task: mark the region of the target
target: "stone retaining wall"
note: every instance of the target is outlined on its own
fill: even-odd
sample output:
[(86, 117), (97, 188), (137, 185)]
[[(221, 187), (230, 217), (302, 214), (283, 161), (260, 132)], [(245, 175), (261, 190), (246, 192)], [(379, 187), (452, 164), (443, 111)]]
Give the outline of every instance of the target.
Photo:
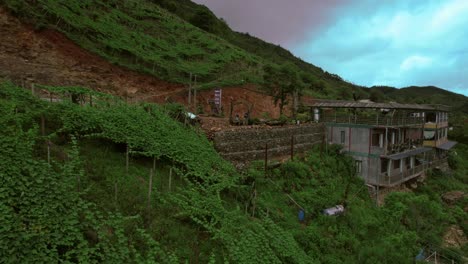
[(268, 143), (268, 157), (290, 156), (291, 150), (292, 136), (294, 139), (294, 152), (295, 154), (310, 150), (313, 145), (322, 143), (324, 132), (323, 124), (317, 124), (306, 124), (298, 126), (272, 127), (264, 127), (244, 128), (226, 131), (217, 132), (214, 136), (214, 144), (217, 151), (226, 159), (236, 162), (242, 162), (265, 159), (265, 148)]

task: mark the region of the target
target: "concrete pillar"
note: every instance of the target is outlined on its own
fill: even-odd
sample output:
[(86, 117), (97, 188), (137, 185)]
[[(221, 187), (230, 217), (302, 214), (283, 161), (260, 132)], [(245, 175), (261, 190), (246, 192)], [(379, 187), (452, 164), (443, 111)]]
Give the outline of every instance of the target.
[(314, 111), (314, 122), (318, 123), (320, 119), (320, 112), (318, 108), (314, 108), (313, 113)]

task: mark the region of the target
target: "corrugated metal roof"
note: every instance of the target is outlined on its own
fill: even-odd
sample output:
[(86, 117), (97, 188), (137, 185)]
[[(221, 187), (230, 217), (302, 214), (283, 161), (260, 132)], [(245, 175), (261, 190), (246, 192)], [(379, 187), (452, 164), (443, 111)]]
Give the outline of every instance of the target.
[(386, 156), (386, 158), (394, 160), (400, 160), (400, 159), (412, 156), (429, 151), (433, 148), (425, 147), (421, 147), (419, 148), (418, 148), (403, 152), (390, 155)]
[(453, 141), (449, 141), (447, 142), (442, 144), (438, 146), (437, 147), (437, 148), (445, 150), (449, 150), (457, 144), (457, 142)]
[(448, 111), (448, 106), (438, 105), (411, 104), (389, 103), (382, 103), (366, 102), (352, 101), (330, 100), (315, 100), (306, 106), (313, 107), (336, 108), (360, 108), (383, 109), (393, 109), (416, 110), (429, 110)]

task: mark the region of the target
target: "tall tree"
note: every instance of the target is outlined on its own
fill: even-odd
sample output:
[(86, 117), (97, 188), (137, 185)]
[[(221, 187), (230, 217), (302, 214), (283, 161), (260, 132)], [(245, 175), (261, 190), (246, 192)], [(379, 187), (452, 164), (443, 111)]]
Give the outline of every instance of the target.
[(291, 64), (285, 64), (279, 67), (269, 64), (264, 67), (264, 86), (267, 90), (269, 94), (273, 97), (275, 105), (279, 105), (280, 110), (280, 114), (284, 114), (283, 113), (284, 106), (288, 104), (288, 96), (295, 96), (297, 97), (302, 86), (298, 76), (298, 72), (295, 66)]

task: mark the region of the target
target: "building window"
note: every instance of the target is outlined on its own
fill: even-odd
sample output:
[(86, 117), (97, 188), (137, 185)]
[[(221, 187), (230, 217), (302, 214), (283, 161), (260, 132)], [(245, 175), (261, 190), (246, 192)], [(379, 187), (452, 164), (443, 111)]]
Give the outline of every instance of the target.
[(400, 160), (394, 160), (393, 163), (393, 169), (399, 169), (400, 167)]
[(378, 133), (373, 133), (372, 136), (372, 146), (380, 146), (380, 134)]
[(381, 159), (381, 171), (382, 173), (387, 172), (388, 168), (388, 160), (386, 159)]
[(341, 131), (341, 144), (345, 144), (345, 131)]
[(361, 174), (362, 170), (362, 161), (360, 160), (356, 160), (355, 163), (356, 170), (356, 174)]

